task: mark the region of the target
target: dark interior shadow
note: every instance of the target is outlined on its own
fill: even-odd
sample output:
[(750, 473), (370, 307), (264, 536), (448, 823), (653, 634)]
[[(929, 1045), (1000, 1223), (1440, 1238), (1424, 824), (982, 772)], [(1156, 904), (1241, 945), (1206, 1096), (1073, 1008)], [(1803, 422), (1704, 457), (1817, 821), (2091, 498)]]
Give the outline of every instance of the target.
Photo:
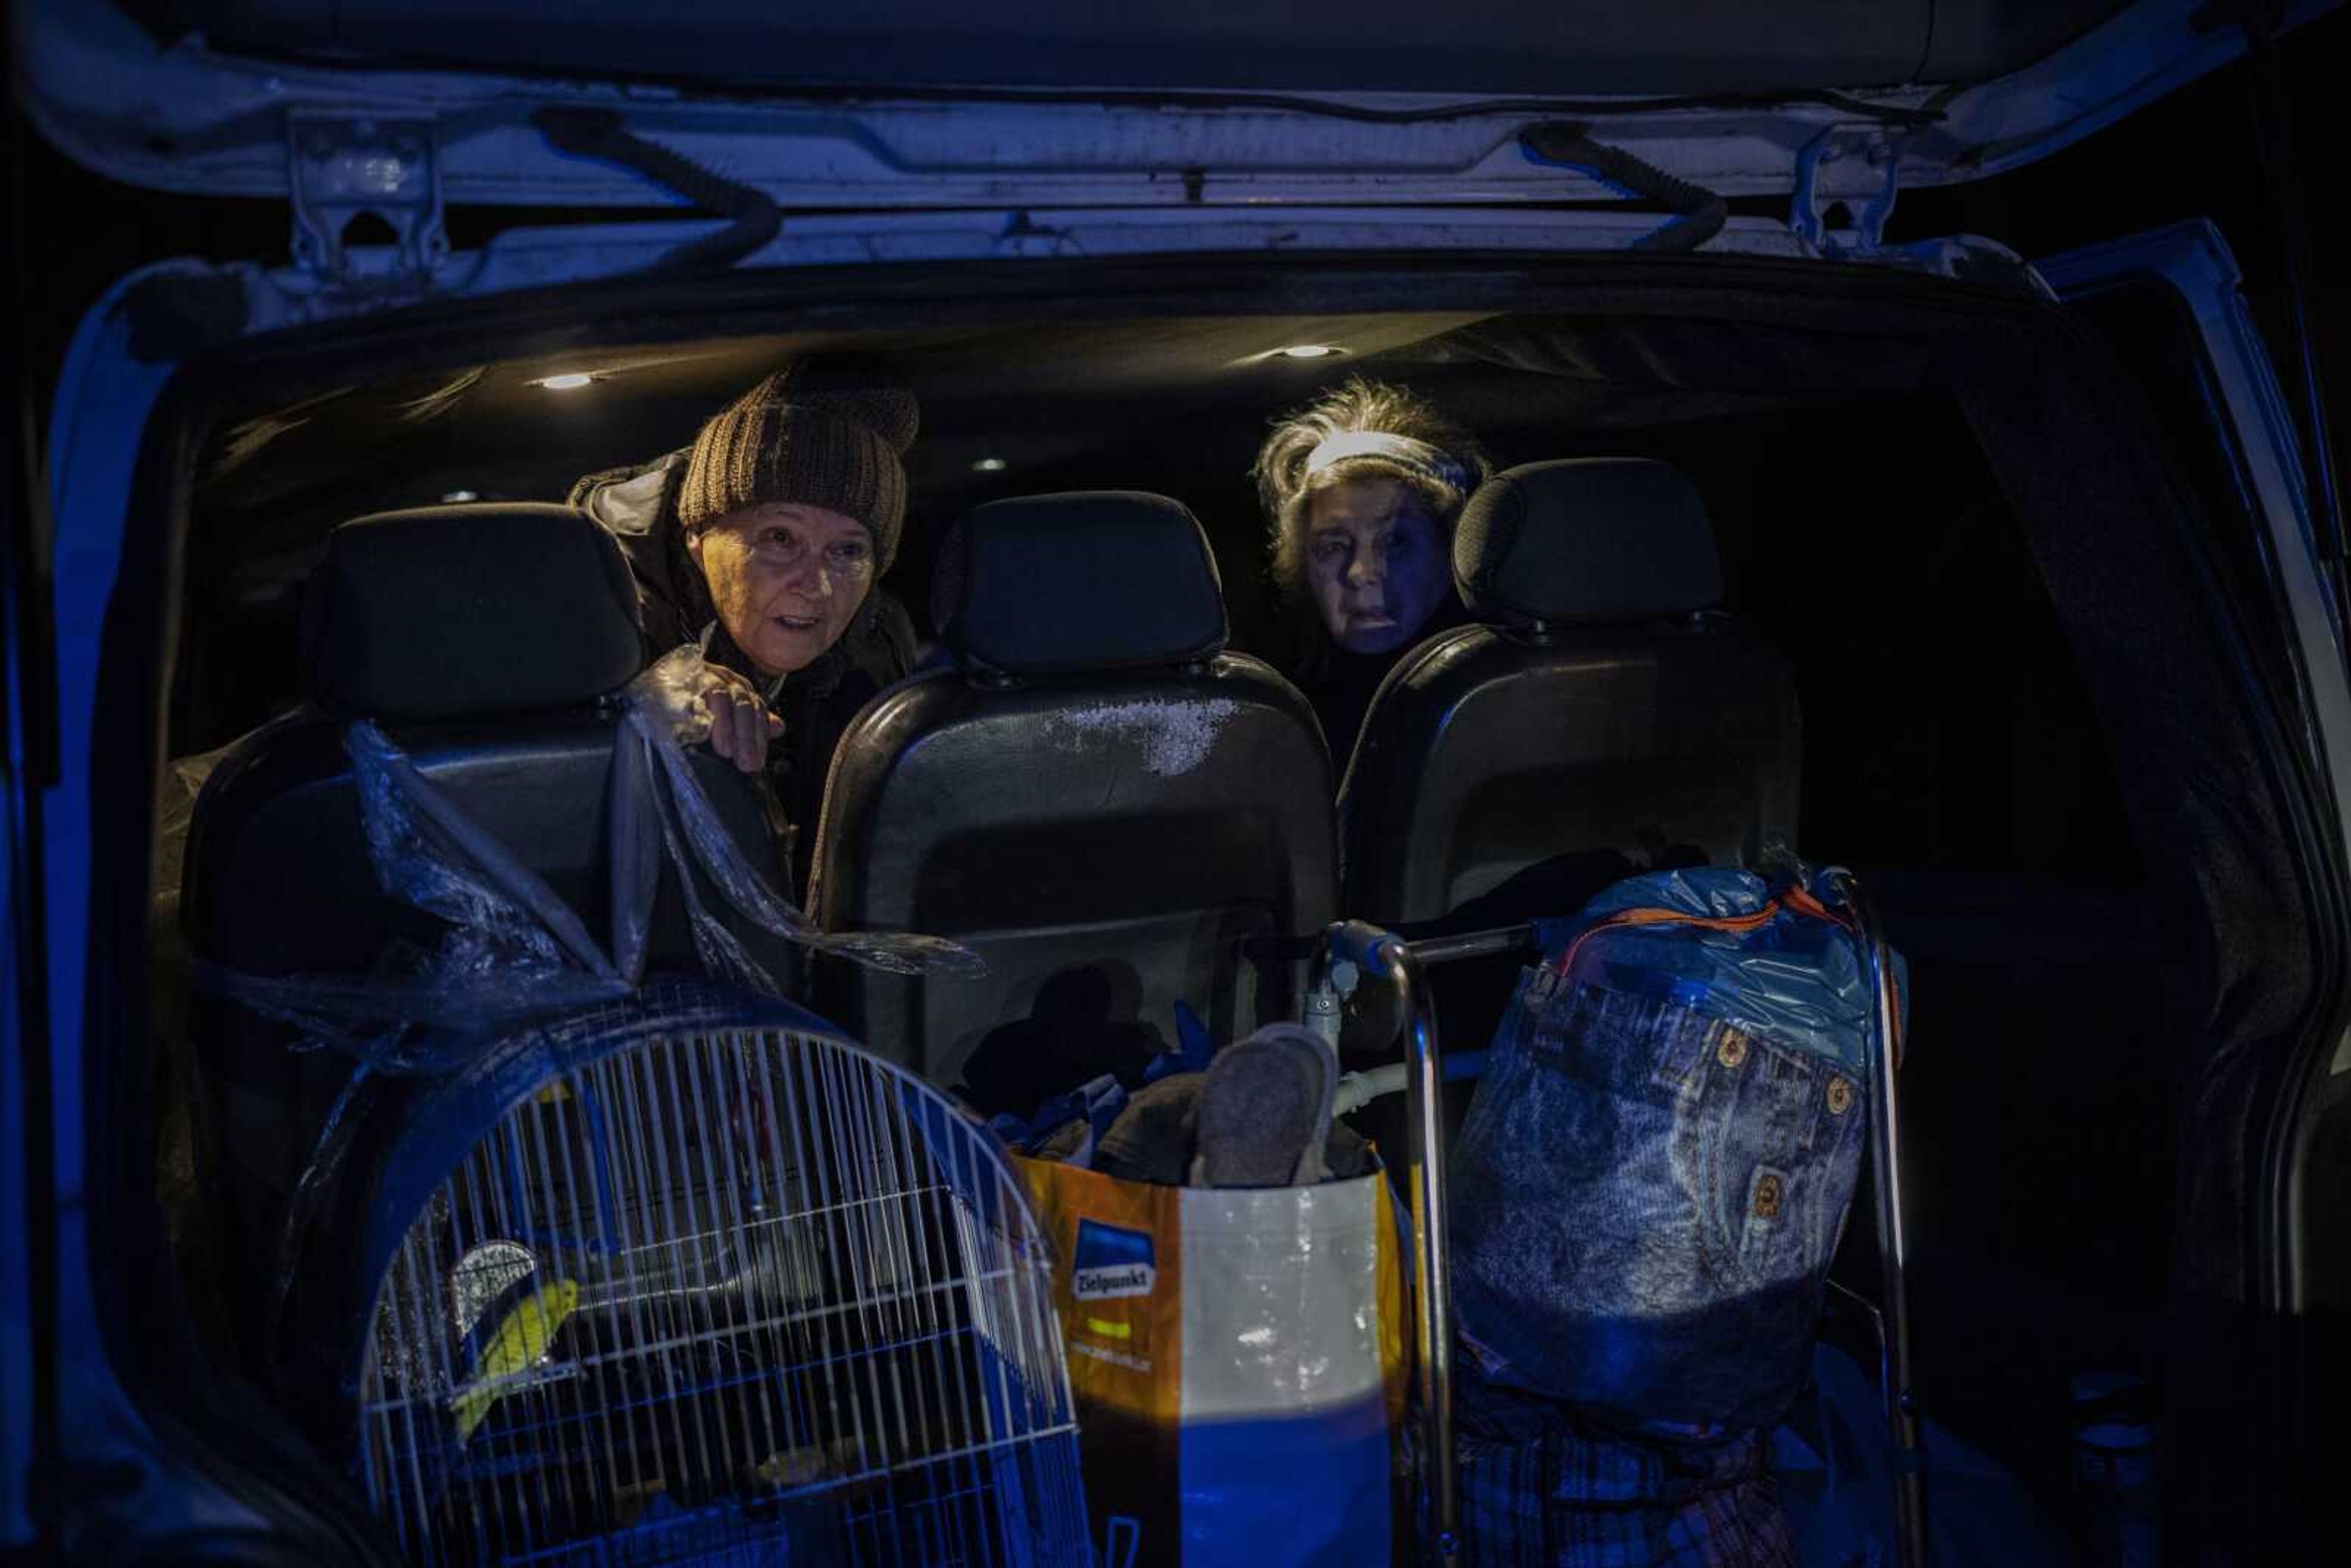
[(1145, 1065), (1168, 1047), (1160, 1025), (1139, 1018), (1144, 986), (1134, 967), (1115, 960), (1099, 960), (1056, 970), (1037, 985), (1028, 1013), (990, 1029), (965, 1064), (959, 1092), (984, 1114), (1029, 1114), (1046, 1100), (1104, 1072), (1132, 1085), (1140, 1083)]

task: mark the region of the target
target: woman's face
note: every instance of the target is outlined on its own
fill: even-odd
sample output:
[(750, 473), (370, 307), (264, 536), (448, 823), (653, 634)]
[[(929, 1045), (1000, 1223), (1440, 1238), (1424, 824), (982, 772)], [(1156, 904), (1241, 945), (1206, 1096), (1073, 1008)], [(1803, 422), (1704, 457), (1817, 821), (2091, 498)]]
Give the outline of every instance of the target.
[(861, 523), (842, 514), (810, 506), (767, 503), (723, 515), (687, 539), (687, 549), (704, 573), (720, 622), (762, 674), (771, 679), (802, 669), (841, 638), (872, 587), (875, 568), (871, 538)]
[(1340, 481), (1312, 497), (1305, 518), (1305, 572), (1320, 617), (1332, 640), (1350, 653), (1376, 653), (1392, 651), (1415, 640), (1451, 586), (1450, 566), (1438, 526), (1417, 492), (1398, 479), (1369, 476)]

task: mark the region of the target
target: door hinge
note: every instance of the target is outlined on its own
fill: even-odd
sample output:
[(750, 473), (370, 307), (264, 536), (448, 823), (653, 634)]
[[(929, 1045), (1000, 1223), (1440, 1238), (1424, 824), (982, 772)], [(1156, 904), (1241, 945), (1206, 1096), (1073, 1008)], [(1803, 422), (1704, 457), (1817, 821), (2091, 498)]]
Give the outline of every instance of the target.
[[(1840, 255), (1874, 251), (1881, 246), (1897, 192), (1899, 160), (1898, 131), (1873, 122), (1846, 122), (1830, 126), (1803, 147), (1797, 155), (1790, 227), (1809, 244), (1826, 254)], [(1842, 205), (1850, 220), (1831, 227), (1829, 214)]]
[[(293, 211), (292, 252), (296, 264), (329, 285), (424, 291), (450, 251), (444, 221), (437, 122), (430, 116), (393, 116), (358, 110), (301, 110), (287, 112), (288, 187)], [(396, 242), (389, 247), (346, 244), (352, 221), (371, 214), (388, 225)]]

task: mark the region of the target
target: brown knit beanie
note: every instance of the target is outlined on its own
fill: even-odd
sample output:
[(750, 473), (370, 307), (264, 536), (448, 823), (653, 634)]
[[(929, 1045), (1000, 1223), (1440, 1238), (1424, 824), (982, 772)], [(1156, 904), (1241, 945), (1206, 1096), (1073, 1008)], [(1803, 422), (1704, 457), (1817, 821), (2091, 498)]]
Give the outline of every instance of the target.
[(864, 523), (872, 537), (879, 572), (887, 570), (897, 551), (904, 522), (906, 484), (902, 458), (919, 429), (919, 409), (914, 394), (876, 366), (856, 360), (799, 360), (766, 378), (705, 425), (693, 446), (679, 497), (678, 518), (690, 533), (726, 513), (759, 503), (794, 503), (833, 510)]

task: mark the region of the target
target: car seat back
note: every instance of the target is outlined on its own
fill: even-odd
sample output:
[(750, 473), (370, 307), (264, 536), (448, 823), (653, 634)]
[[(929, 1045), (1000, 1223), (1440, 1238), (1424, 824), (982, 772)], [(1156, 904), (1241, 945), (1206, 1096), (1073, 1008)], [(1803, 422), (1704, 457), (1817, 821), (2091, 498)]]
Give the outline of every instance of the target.
[(1792, 839), (1796, 821), (1800, 731), (1790, 672), (1768, 644), (1716, 612), (1723, 581), (1709, 522), (1694, 485), (1666, 464), (1633, 459), (1583, 459), (1530, 465), (1493, 477), (1473, 497), (1455, 530), (1456, 582), (1475, 622), (1429, 639), (1397, 664), (1373, 701), (1345, 779), (1340, 809), (1349, 913), (1388, 924), (1498, 925), (1573, 911), (1606, 883), (1639, 869), (1696, 863), (1750, 864), (1772, 838)]
[(956, 524), (939, 559), (932, 602), (953, 667), (910, 677), (869, 705), (836, 752), (812, 861), (810, 907), (827, 929), (914, 929), (958, 939), (987, 960), (986, 980), (913, 979), (819, 964), (816, 1005), (872, 1048), (943, 1082), (963, 1076), (982, 1103), (1032, 1110), (1035, 1097), (1107, 1070), (1131, 1070), (1179, 1039), (1176, 1003), (1187, 1003), (1219, 1040), (1295, 1009), (1296, 944), (1334, 918), (1337, 897), (1330, 758), (1305, 698), (1259, 661), (1227, 653), (1222, 590), (1200, 525), (1178, 503), (1148, 494), (1090, 492), (994, 503)]

